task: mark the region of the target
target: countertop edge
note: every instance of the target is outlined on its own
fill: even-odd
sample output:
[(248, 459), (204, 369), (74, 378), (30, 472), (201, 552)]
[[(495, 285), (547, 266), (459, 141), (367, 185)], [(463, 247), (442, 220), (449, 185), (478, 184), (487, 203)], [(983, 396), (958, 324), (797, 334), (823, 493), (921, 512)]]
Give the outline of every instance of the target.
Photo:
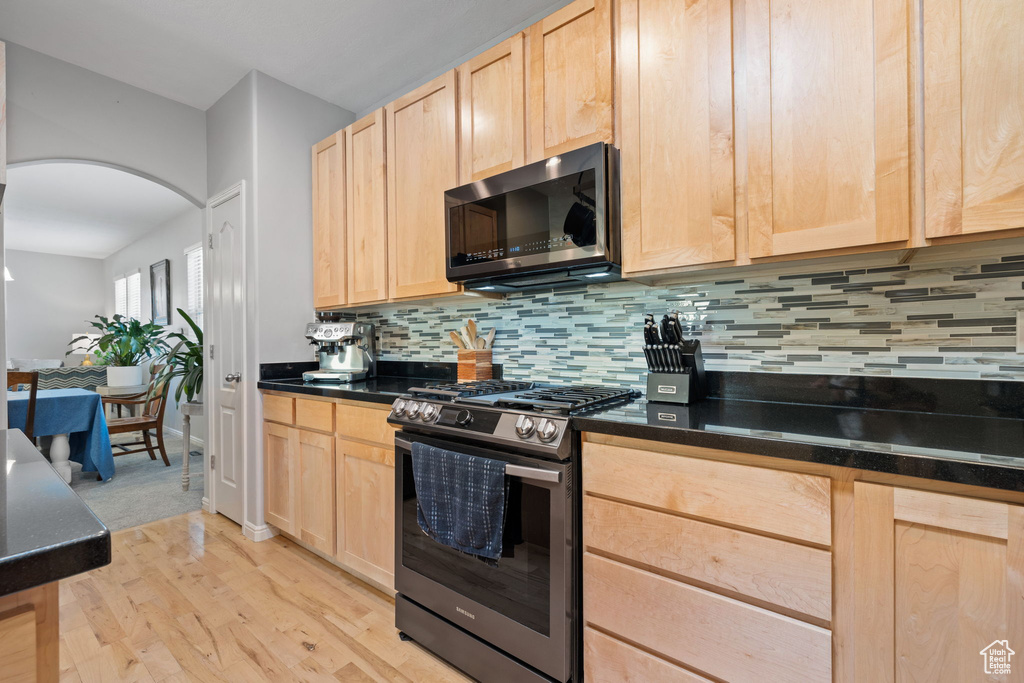
[(397, 396), (392, 394), (352, 388), (315, 386), (290, 384), (283, 383), (270, 380), (260, 380), (257, 385), (258, 390), (274, 391), (327, 398), (344, 399), (383, 404), (391, 404)]
[(820, 464), (1016, 492), (1024, 492), (1024, 468), (1003, 465), (947, 459), (899, 452), (899, 445), (893, 444), (893, 452), (883, 452), (852, 447), (818, 444), (762, 436), (720, 433), (676, 427), (664, 427), (615, 421), (585, 416), (575, 416), (572, 421), (573, 427), (581, 432), (623, 437), (660, 443), (668, 443), (737, 452), (752, 455)]
[(58, 581), (108, 565), (112, 560), (111, 532), (107, 528), (103, 531), (77, 540), (24, 553), (5, 561), (2, 567), (3, 574), (11, 574), (0, 579), (0, 597)]

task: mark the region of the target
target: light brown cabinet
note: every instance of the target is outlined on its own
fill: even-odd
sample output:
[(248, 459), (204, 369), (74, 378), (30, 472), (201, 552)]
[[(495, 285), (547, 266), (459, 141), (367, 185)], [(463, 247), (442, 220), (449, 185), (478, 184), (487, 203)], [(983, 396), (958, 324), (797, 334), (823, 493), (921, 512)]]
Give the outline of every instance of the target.
[(923, 52), (922, 56), (924, 142), (925, 228), (929, 238), (974, 234), (1024, 227), (1024, 51), (1024, 4), (1016, 0), (932, 0), (921, 3)]
[(264, 505), (266, 521), (303, 544), (385, 589), (393, 589), (394, 561), (394, 428), (386, 423), (389, 406), (322, 399), (297, 398), (283, 394), (264, 393)]
[(382, 108), (345, 128), (347, 181), (347, 243), (348, 305), (358, 305), (386, 301), (388, 297), (388, 263), (385, 118)]
[(815, 1), (753, 0), (744, 4), (747, 147), (747, 205), (750, 257), (754, 258), (899, 242), (909, 240), (909, 151), (908, 14), (905, 0)]
[(528, 110), (529, 150), (528, 161), (536, 161), (596, 142), (613, 142), (614, 128), (613, 99), (613, 44), (611, 0), (577, 0), (541, 20), (527, 30), (529, 69)]
[(525, 164), (526, 96), (524, 85), (525, 77), (524, 35), (519, 33), (477, 56), (457, 68), (461, 117), (460, 125), (461, 183), (466, 184)]
[(1024, 641), (1024, 506), (863, 482), (854, 485), (856, 571), (854, 593), (856, 638), (854, 681), (889, 681), (896, 680), (945, 681), (986, 680), (982, 651), (995, 641), (1008, 641), (1011, 648)]
[(386, 106), (387, 140), (387, 172), (389, 295), (395, 299), (427, 297), (457, 293), (460, 288), (446, 279), (446, 249), (444, 191), (458, 185), (458, 166), (456, 75), (454, 69)]
[[(264, 504), (266, 521), (283, 531), (292, 535), (323, 553), (333, 554), (335, 550), (334, 442), (333, 436), (264, 420)], [(315, 402), (297, 399), (306, 403)]]
[(618, 55), (622, 89), (618, 106), (621, 114), (621, 170), (623, 270), (627, 274), (733, 260), (735, 253), (735, 205), (732, 61), (732, 16), (729, 3), (715, 0), (620, 0), (620, 39)]
[(312, 152), (313, 217), (313, 269), (314, 307), (318, 310), (340, 307), (347, 303), (347, 251), (345, 227), (346, 214), (345, 201), (345, 135), (340, 131), (314, 146)]

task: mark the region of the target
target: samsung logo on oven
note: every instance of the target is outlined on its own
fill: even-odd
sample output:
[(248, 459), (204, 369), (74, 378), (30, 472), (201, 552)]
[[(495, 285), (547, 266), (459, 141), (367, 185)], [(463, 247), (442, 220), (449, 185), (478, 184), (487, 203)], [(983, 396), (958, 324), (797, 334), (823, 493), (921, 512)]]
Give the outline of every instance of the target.
[(457, 612), (458, 612), (470, 618), (475, 620), (475, 616), (464, 609), (460, 607), (456, 606), (455, 608)]

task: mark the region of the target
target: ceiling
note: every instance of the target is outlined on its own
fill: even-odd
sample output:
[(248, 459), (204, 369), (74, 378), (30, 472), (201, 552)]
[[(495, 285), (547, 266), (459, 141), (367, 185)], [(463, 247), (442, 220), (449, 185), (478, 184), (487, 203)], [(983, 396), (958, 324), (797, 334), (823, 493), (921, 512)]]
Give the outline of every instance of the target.
[(82, 3), (63, 0), (3, 0), (0, 4), (0, 39), (10, 41), (183, 103), (205, 110), (253, 68), (357, 114), (416, 83), (470, 52), (566, 0), (256, 0), (91, 0)]
[(96, 165), (72, 163), (49, 163), (8, 167), (6, 192), (4, 196), (4, 247), (8, 249), (97, 258), (106, 258), (186, 210), (199, 211), (192, 203), (162, 185), (123, 171)]

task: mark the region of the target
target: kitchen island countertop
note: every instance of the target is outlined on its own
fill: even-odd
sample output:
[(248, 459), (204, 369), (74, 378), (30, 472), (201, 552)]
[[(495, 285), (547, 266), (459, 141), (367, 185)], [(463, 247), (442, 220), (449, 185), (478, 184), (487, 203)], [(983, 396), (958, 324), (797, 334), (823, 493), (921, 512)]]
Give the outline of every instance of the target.
[(81, 499), (65, 482), (20, 430), (0, 430), (0, 450), (4, 466), (0, 468), (0, 596), (29, 589), (109, 564), (111, 557), (110, 532)]

